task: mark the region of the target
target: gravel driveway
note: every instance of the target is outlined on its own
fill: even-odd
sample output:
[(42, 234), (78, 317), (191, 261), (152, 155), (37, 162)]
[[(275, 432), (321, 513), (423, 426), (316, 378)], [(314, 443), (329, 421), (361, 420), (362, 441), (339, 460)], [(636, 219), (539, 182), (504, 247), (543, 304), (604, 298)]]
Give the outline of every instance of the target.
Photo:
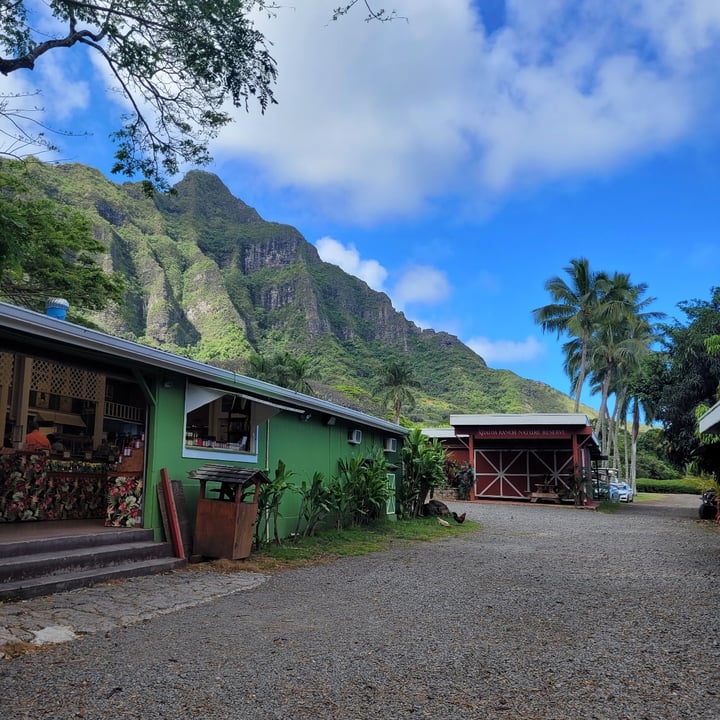
[(714, 621), (718, 613), (720, 534), (713, 524), (697, 521), (698, 497), (673, 497), (662, 503), (623, 505), (616, 514), (542, 504), (461, 504), (482, 527), (474, 534), (276, 575), (259, 587), (207, 604), (72, 642), (0, 664), (0, 716), (5, 720), (25, 718), (203, 718), (319, 720), (374, 720), (382, 718), (505, 718), (509, 720), (620, 719), (642, 720), (720, 718), (720, 653)]

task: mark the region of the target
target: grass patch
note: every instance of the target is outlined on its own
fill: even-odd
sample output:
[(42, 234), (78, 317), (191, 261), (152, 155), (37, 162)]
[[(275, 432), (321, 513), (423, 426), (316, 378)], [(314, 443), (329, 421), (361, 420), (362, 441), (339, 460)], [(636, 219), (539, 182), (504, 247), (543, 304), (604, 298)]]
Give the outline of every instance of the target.
[(219, 572), (239, 572), (246, 571), (270, 573), (317, 564), (333, 562), (342, 557), (360, 556), (389, 549), (397, 545), (418, 542), (430, 542), (473, 532), (479, 529), (479, 523), (467, 520), (462, 524), (457, 524), (451, 518), (449, 527), (440, 526), (436, 518), (421, 518), (381, 523), (366, 527), (340, 530), (332, 529), (321, 529), (312, 537), (284, 540), (281, 545), (271, 544), (264, 545), (245, 560), (214, 560), (209, 567)]
[(597, 509), (598, 512), (609, 513), (614, 513), (619, 511), (621, 503), (616, 501), (612, 501), (608, 499), (602, 499)]
[(651, 492), (638, 492), (634, 497), (634, 502), (639, 502), (658, 501), (664, 499), (667, 495), (663, 493)]

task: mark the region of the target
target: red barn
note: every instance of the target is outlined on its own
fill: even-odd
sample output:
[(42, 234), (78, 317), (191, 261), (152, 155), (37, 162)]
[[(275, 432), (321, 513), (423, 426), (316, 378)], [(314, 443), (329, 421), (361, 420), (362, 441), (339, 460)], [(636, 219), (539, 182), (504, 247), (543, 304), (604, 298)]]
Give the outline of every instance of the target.
[(430, 437), (437, 437), (448, 452), (451, 459), (460, 464), (468, 461), (476, 474), (471, 492), (470, 499), (570, 499), (575, 498), (579, 482), (585, 482), (586, 497), (591, 497), (592, 461), (600, 458), (600, 446), (587, 416), (580, 413), (538, 413), (534, 414), (496, 414), (450, 415), (451, 429), (428, 429), (423, 432)]

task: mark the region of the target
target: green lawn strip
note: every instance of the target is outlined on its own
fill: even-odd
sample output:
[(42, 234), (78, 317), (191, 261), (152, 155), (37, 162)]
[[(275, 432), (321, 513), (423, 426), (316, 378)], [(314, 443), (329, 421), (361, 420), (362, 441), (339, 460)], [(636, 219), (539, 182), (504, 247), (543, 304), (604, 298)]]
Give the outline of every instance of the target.
[(659, 501), (668, 496), (662, 493), (638, 492), (634, 497), (634, 501), (638, 502)]
[(621, 503), (617, 501), (612, 501), (608, 499), (602, 499), (597, 509), (598, 512), (607, 513), (614, 513), (620, 510)]
[(467, 520), (461, 525), (448, 517), (449, 527), (442, 526), (435, 517), (382, 523), (364, 527), (357, 527), (340, 530), (327, 528), (319, 530), (315, 536), (284, 540), (279, 546), (273, 543), (264, 545), (245, 560), (218, 560), (211, 563), (214, 569), (223, 572), (253, 571), (258, 572), (275, 572), (319, 563), (330, 562), (342, 557), (359, 556), (388, 549), (400, 543), (427, 542), (474, 532), (480, 528), (479, 523)]

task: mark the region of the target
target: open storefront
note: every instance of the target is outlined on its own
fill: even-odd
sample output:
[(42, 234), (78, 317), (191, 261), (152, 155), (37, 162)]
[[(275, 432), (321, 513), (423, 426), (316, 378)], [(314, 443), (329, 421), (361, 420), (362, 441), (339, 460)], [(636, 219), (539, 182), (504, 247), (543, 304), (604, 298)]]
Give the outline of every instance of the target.
[[(0, 396), (4, 403), (4, 438), (0, 464), (0, 522), (93, 519), (106, 519), (109, 524), (134, 525), (141, 523), (144, 443), (146, 429), (147, 407), (142, 390), (130, 377), (122, 377), (114, 368), (84, 367), (67, 358), (50, 358), (42, 354), (0, 351)], [(25, 440), (33, 426), (48, 440), (49, 450), (33, 448)]]
[[(5, 440), (0, 459), (0, 520), (10, 535), (13, 525), (29, 525), (22, 520), (38, 520), (51, 527), (49, 520), (89, 518), (152, 529), (157, 541), (166, 535), (157, 490), (163, 471), (182, 487), (187, 520), (192, 525), (199, 497), (199, 483), (189, 474), (208, 463), (254, 468), (270, 474), (281, 461), (297, 475), (311, 478), (316, 471), (330, 479), (342, 458), (383, 448), (391, 462), (397, 458), (405, 430), (393, 423), (366, 414), (148, 346), (0, 302), (0, 400), (4, 401)], [(38, 453), (25, 445), (26, 434), (33, 423), (59, 443), (56, 450)], [(290, 497), (280, 521), (282, 532), (293, 532), (300, 502)]]

